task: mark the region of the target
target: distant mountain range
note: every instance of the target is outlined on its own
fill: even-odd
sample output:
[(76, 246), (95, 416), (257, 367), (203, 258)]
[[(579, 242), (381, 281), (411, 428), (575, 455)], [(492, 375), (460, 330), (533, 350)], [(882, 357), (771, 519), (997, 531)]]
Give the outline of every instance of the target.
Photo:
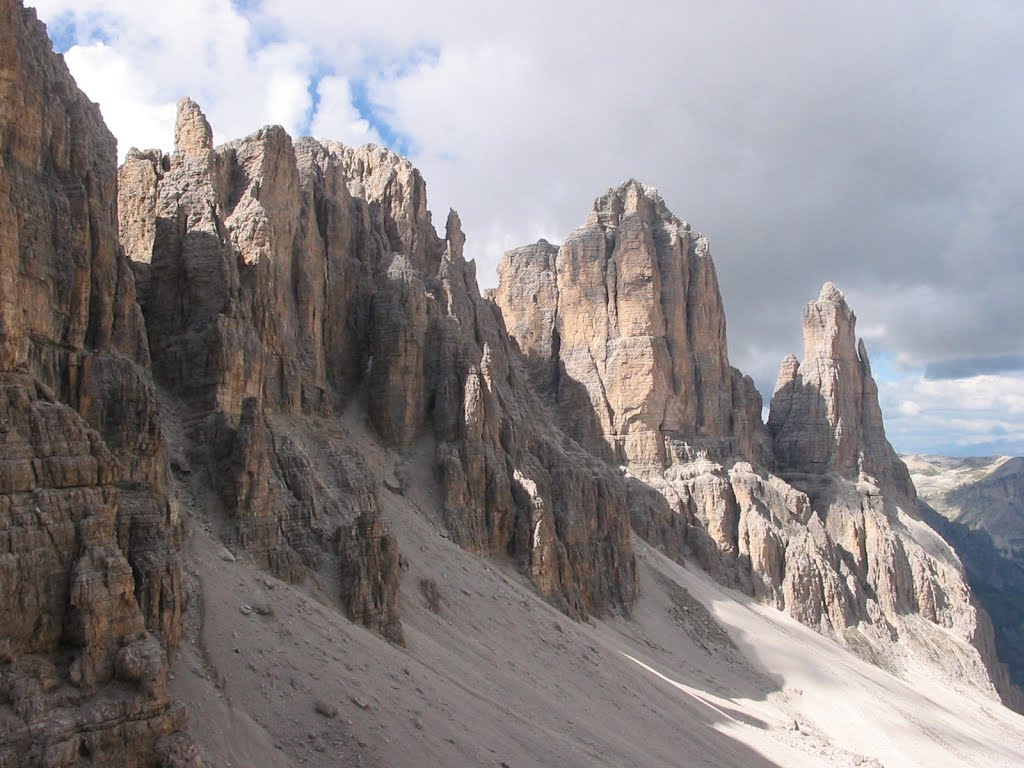
[(972, 457), (966, 458), (919, 455), (903, 456), (917, 489), (922, 516), (953, 546), (964, 565), (969, 582), (979, 601), (991, 616), (996, 633), (996, 644), (999, 656), (1009, 667), (1012, 680), (1019, 685), (1024, 681), (1024, 457)]

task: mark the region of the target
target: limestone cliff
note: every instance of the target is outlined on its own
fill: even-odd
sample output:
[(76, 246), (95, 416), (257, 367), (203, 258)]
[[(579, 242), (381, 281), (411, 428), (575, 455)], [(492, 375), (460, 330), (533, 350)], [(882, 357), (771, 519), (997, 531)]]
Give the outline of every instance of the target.
[(180, 640), (182, 596), (178, 552), (181, 525), (164, 491), (166, 461), (153, 383), (149, 377), (147, 340), (131, 270), (117, 239), (115, 142), (94, 106), (78, 89), (60, 58), (54, 55), (42, 24), (15, 0), (0, 0), (0, 718), (4, 723), (0, 765), (186, 765), (197, 759), (185, 731), (185, 713), (166, 693), (167, 655)]
[(511, 334), (549, 392), (573, 437), (596, 454), (633, 466), (667, 467), (681, 456), (742, 454), (761, 461), (767, 460), (768, 444), (760, 418), (761, 401), (752, 382), (729, 365), (726, 343), (726, 321), (707, 239), (671, 213), (655, 190), (632, 180), (596, 200), (585, 225), (570, 235), (560, 248), (543, 241), (507, 253), (499, 266), (500, 284), (494, 296)]
[[(513, 556), (540, 590), (575, 615), (629, 607), (636, 591), (623, 481), (556, 430), (531, 395), (494, 308), (479, 295), (473, 263), (463, 258), (464, 238), (457, 214), (447, 217), (445, 238), (437, 237), (426, 204), (425, 183), (408, 161), (375, 146), (356, 149), (305, 138), (294, 141), (280, 128), (265, 128), (245, 139), (214, 149), (210, 127), (195, 104), (180, 102), (174, 153), (132, 151), (121, 170), (120, 199), (123, 236), (136, 268), (156, 379), (187, 402), (197, 418), (192, 437), (200, 464), (216, 465), (232, 538), (258, 555), (274, 573), (294, 581), (341, 555), (335, 542), (363, 532), (380, 531), (375, 492), (355, 460), (340, 461), (344, 440), (325, 452), (317, 439), (348, 409), (364, 407), (381, 442), (402, 453), (430, 443), (442, 496), (438, 512), (457, 543), (479, 553)], [(339, 493), (291, 467), (319, 467), (329, 476), (346, 474), (364, 494)], [(345, 553), (366, 552), (367, 562), (397, 566), (401, 558), (370, 556), (379, 549), (345, 545)], [(372, 626), (394, 626), (394, 621), (371, 618)], [(394, 596), (382, 596), (376, 604), (392, 605)]]
[(897, 666), (906, 649), (891, 641), (927, 635), (932, 646), (950, 634), (960, 650), (939, 661), (952, 676), (969, 671), (991, 692), (989, 677), (1006, 693), (1005, 674), (996, 663), (987, 616), (975, 608), (955, 553), (916, 518), (916, 500), (908, 473), (885, 438), (877, 393), (864, 345), (855, 339), (855, 317), (836, 287), (828, 283), (804, 312), (805, 361), (784, 360), (767, 429), (760, 419), (761, 402), (750, 380), (728, 365), (723, 310), (707, 241), (671, 213), (653, 189), (631, 181), (597, 199), (586, 224), (558, 247), (543, 241), (507, 253), (499, 268), (501, 283), (493, 295), (507, 326), (550, 402), (559, 408), (575, 437), (595, 454), (626, 467), (633, 530), (674, 558), (692, 557), (718, 578), (855, 647), (868, 647)]

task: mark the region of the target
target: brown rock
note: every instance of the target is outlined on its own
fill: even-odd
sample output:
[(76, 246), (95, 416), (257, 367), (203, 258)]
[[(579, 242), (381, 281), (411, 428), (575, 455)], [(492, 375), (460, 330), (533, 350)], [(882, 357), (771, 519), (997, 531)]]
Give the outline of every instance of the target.
[[(148, 373), (149, 351), (131, 269), (117, 241), (115, 143), (95, 107), (77, 88), (34, 15), (13, 0), (0, 0), (0, 644), (7, 658), (1, 685), (16, 716), (0, 743), (0, 763), (76, 765), (84, 754), (96, 765), (151, 766), (159, 739), (185, 730), (184, 712), (171, 703), (157, 682), (166, 669), (166, 650), (147, 628), (171, 650), (180, 637), (181, 590), (176, 542), (180, 534), (164, 493), (165, 455), (153, 386)], [(153, 653), (140, 691), (107, 696), (123, 647), (146, 637)]]
[(365, 513), (339, 535), (339, 546), (342, 592), (346, 610), (350, 619), (382, 635), (393, 643), (405, 645), (399, 614), (398, 598), (400, 570), (400, 555), (396, 541), (389, 528), (379, 515)]
[(633, 466), (667, 467), (680, 455), (706, 451), (725, 456), (737, 454), (761, 461), (768, 446), (760, 420), (760, 399), (750, 382), (729, 366), (725, 336), (725, 318), (707, 240), (670, 212), (654, 189), (632, 180), (596, 200), (587, 223), (557, 248), (544, 241), (507, 253), (499, 266), (500, 284), (494, 296), (509, 332), (564, 415), (563, 427), (592, 453)]
[[(146, 243), (152, 230), (151, 264), (145, 265), (145, 245), (136, 270), (149, 278), (144, 304), (157, 377), (207, 419), (226, 506), (245, 545), (291, 580), (322, 564), (331, 525), (350, 526), (357, 516), (376, 513), (376, 482), (365, 494), (362, 471), (348, 472), (358, 501), (309, 478), (347, 473), (330, 454), (359, 452), (342, 438), (326, 453), (319, 448), (328, 419), (355, 397), (365, 398), (371, 424), (384, 444), (402, 449), (433, 432), (443, 498), (441, 513), (455, 541), (479, 553), (515, 554), (542, 592), (576, 614), (629, 605), (636, 593), (623, 487), (616, 475), (566, 442), (526, 392), (526, 377), (509, 362), (509, 343), (492, 305), (481, 299), (456, 213), (449, 213), (444, 240), (434, 233), (421, 176), (404, 158), (370, 146), (357, 150), (306, 139), (293, 143), (279, 128), (267, 128), (242, 141), (207, 151), (204, 124), (190, 101), (180, 104), (179, 134), (190, 136), (167, 161), (154, 154), (133, 153), (122, 169), (122, 223), (128, 243)], [(261, 402), (259, 420), (248, 407), (249, 397)], [(574, 525), (555, 525), (563, 516)]]

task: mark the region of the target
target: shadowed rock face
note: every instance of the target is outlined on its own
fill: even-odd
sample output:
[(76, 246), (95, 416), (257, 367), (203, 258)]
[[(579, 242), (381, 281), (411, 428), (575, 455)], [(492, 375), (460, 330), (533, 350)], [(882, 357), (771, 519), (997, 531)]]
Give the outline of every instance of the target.
[(851, 629), (890, 649), (913, 615), (948, 629), (977, 649), (948, 664), (950, 674), (959, 675), (966, 663), (983, 682), (989, 675), (1007, 696), (1007, 680), (996, 664), (987, 617), (972, 605), (956, 555), (916, 520), (916, 498), (906, 469), (885, 438), (877, 394), (864, 345), (855, 341), (855, 316), (832, 283), (804, 311), (804, 362), (790, 356), (783, 363), (767, 429), (760, 419), (761, 401), (749, 379), (728, 366), (724, 315), (707, 241), (674, 216), (652, 189), (631, 180), (597, 200), (586, 224), (558, 247), (544, 241), (506, 253), (499, 268), (501, 283), (493, 297), (544, 395), (560, 411), (570, 433), (596, 455), (626, 467), (633, 530), (674, 558), (693, 557), (716, 578), (786, 611), (804, 623), (847, 640)]
[[(121, 170), (120, 209), (126, 246), (135, 263), (156, 378), (188, 403), (213, 438), (224, 503), (234, 522), (235, 535), (281, 577), (295, 580), (323, 563), (316, 550), (334, 554), (337, 525), (350, 532), (378, 530), (371, 518), (379, 513), (374, 494), (358, 509), (328, 502), (328, 489), (297, 487), (286, 469), (297, 462), (316, 465), (311, 436), (354, 402), (364, 402), (372, 425), (384, 444), (405, 452), (426, 440), (432, 442), (442, 497), (440, 514), (455, 541), (476, 552), (515, 557), (541, 591), (574, 615), (629, 608), (636, 589), (624, 485), (620, 477), (563, 436), (532, 394), (493, 305), (480, 298), (473, 263), (463, 259), (464, 238), (457, 214), (449, 214), (444, 239), (437, 236), (427, 210), (424, 181), (408, 161), (378, 147), (351, 148), (304, 138), (294, 142), (280, 128), (266, 128), (243, 140), (214, 149), (207, 122), (192, 101), (180, 102), (174, 154), (132, 151)], [(287, 445), (278, 434), (286, 422), (306, 418), (308, 430)], [(398, 563), (401, 557), (378, 557), (374, 546), (346, 548), (374, 563)], [(392, 605), (391, 595), (360, 605)], [(370, 626), (392, 626), (396, 622), (368, 619)]]
[(1024, 457), (943, 457), (914, 455), (905, 458), (920, 498), (919, 507), (925, 520), (955, 548), (964, 565), (971, 588), (992, 619), (996, 633), (996, 643), (1001, 659), (1007, 662), (1012, 679), (1019, 687), (1024, 681)]
[(908, 472), (886, 439), (877, 392), (864, 342), (855, 340), (856, 317), (835, 285), (826, 282), (817, 301), (809, 303), (804, 310), (804, 359), (801, 364), (793, 355), (783, 360), (772, 400), (768, 427), (773, 437), (777, 471), (814, 497), (816, 479), (835, 473), (846, 479), (856, 480), (862, 472), (881, 487), (890, 501), (909, 512), (914, 509), (915, 494)]
[(134, 277), (117, 239), (115, 142), (94, 106), (80, 93), (32, 12), (12, 0), (0, 0), (0, 658), (0, 712), (10, 728), (0, 746), (0, 765), (77, 765), (86, 755), (98, 765), (150, 766), (164, 753), (168, 764), (186, 765), (196, 757), (185, 733), (184, 711), (169, 701), (166, 691), (167, 654), (180, 640), (182, 595), (178, 556), (179, 524), (164, 492), (166, 461), (142, 315), (136, 302)]

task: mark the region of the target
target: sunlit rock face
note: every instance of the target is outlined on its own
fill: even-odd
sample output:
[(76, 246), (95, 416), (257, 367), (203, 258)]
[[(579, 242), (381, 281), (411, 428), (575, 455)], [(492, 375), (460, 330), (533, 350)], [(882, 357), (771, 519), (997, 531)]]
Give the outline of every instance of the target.
[(586, 223), (559, 246), (543, 241), (508, 252), (500, 263), (495, 302), (539, 388), (574, 438), (596, 455), (624, 468), (630, 489), (631, 523), (637, 533), (676, 559), (692, 557), (717, 578), (786, 611), (803, 622), (854, 644), (860, 636), (898, 655), (891, 642), (907, 629), (906, 616), (923, 617), (934, 626), (952, 629), (967, 650), (954, 655), (947, 668), (956, 676), (965, 664), (991, 689), (986, 665), (1004, 694), (1009, 690), (994, 657), (987, 617), (974, 608), (957, 559), (947, 545), (916, 520), (916, 498), (906, 469), (887, 441), (866, 348), (855, 336), (856, 319), (839, 290), (829, 282), (804, 310), (804, 361), (790, 355), (782, 364), (767, 426), (761, 422), (761, 400), (751, 381), (729, 365), (725, 340), (725, 317), (707, 240), (671, 213), (654, 189), (631, 180), (597, 199)]
[[(434, 230), (422, 177), (406, 159), (372, 145), (356, 149), (306, 138), (293, 140), (280, 128), (265, 128), (249, 137), (214, 149), (209, 126), (196, 104), (184, 99), (179, 105), (174, 153), (132, 151), (121, 170), (120, 221), (139, 281), (155, 376), (207, 422), (214, 454), (202, 460), (215, 464), (235, 531), (273, 572), (292, 581), (336, 558), (336, 542), (369, 531), (377, 545), (346, 545), (345, 556), (364, 556), (366, 563), (342, 567), (349, 576), (400, 563), (396, 542), (373, 519), (380, 514), (372, 483), (363, 481), (359, 462), (319, 457), (314, 432), (331, 429), (345, 409), (363, 406), (380, 442), (401, 453), (430, 440), (441, 494), (439, 512), (453, 539), (474, 552), (514, 557), (541, 592), (575, 616), (628, 609), (637, 591), (623, 478), (567, 439), (533, 395), (492, 304), (481, 298), (457, 213), (449, 213), (443, 239)], [(393, 594), (367, 601), (369, 579), (343, 579), (358, 595), (345, 597), (362, 622), (397, 637)], [(367, 493), (338, 495), (324, 482), (295, 484), (289, 466), (330, 467)], [(378, 583), (397, 587), (397, 579), (383, 573)], [(360, 447), (346, 442), (346, 451), (359, 455)], [(286, 423), (297, 431), (283, 440)]]
[(632, 180), (596, 200), (587, 221), (558, 248), (544, 241), (509, 252), (499, 264), (500, 285), (494, 295), (510, 333), (558, 407), (574, 437), (594, 452), (622, 464), (667, 467), (682, 457), (702, 452), (725, 456), (735, 453), (764, 461), (769, 448), (760, 419), (761, 402), (751, 381), (730, 366), (726, 347), (725, 316), (707, 239), (669, 211), (655, 190)]

